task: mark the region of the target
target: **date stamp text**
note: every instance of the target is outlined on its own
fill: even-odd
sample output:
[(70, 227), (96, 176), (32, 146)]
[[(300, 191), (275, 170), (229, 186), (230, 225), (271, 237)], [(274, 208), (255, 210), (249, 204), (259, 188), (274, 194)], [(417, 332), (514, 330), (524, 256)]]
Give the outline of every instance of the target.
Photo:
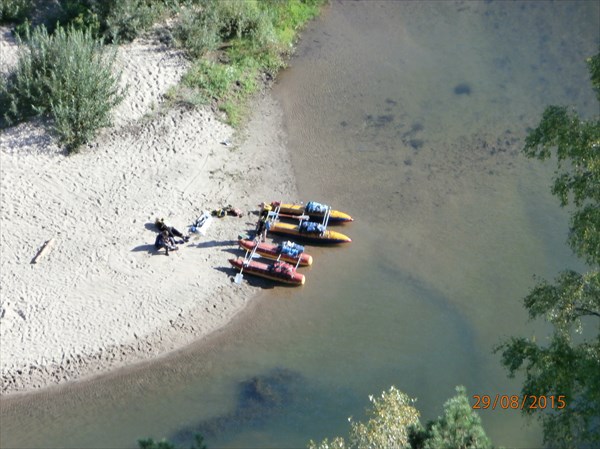
[(534, 395), (504, 395), (496, 394), (495, 396), (491, 395), (473, 395), (474, 404), (472, 405), (472, 409), (481, 409), (485, 410), (490, 409), (494, 410), (499, 409), (517, 409), (521, 410), (530, 409), (553, 409), (557, 410), (564, 409), (567, 404), (565, 395), (542, 395), (538, 396)]

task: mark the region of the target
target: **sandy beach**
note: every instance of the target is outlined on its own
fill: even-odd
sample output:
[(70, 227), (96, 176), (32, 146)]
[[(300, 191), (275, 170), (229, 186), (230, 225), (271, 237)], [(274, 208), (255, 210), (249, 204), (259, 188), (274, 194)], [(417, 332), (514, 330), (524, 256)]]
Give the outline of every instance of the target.
[[(296, 188), (286, 150), (280, 107), (267, 94), (255, 99), (248, 124), (239, 132), (222, 123), (210, 109), (161, 108), (164, 93), (180, 79), (188, 64), (182, 54), (144, 37), (119, 49), (119, 60), (123, 70), (123, 83), (129, 86), (128, 95), (115, 112), (114, 127), (102, 130), (94, 141), (72, 156), (66, 156), (39, 119), (0, 131), (1, 204), (0, 363), (3, 395), (46, 387), (103, 372), (171, 351), (221, 328), (242, 310), (257, 288), (233, 283), (228, 259), (236, 253), (238, 235), (254, 228), (257, 206), (261, 201), (296, 197)], [(168, 257), (154, 250), (155, 218), (162, 217), (183, 232), (205, 210), (213, 210), (230, 204), (244, 211), (244, 216), (214, 219), (206, 235), (193, 238)], [(15, 63), (17, 48), (6, 28), (0, 28), (1, 76)], [(56, 244), (37, 264), (31, 263), (41, 246), (51, 238)]]

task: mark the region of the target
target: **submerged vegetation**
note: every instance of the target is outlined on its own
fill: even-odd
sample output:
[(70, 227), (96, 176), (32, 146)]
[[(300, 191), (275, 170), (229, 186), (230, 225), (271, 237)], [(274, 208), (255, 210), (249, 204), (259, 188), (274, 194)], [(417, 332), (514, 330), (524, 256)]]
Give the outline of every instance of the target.
[[(146, 439), (142, 439), (138, 440), (138, 445), (139, 449), (177, 449), (176, 445), (167, 440), (156, 441), (151, 438)], [(195, 442), (191, 445), (190, 449), (208, 449), (204, 443), (204, 437), (200, 434), (195, 434)]]
[(106, 44), (130, 41), (160, 21), (164, 24), (155, 30), (161, 42), (183, 49), (193, 63), (179, 86), (172, 87), (167, 96), (171, 104), (182, 104), (190, 106), (209, 105), (228, 123), (235, 126), (240, 124), (245, 114), (248, 99), (275, 76), (291, 53), (298, 31), (307, 21), (316, 16), (325, 0), (234, 0), (230, 1), (208, 0), (59, 0), (50, 4), (35, 0), (5, 0), (0, 4), (1, 22), (14, 24), (13, 32), (19, 37), (22, 48), (18, 64), (7, 80), (0, 80), (0, 104), (4, 109), (3, 125), (9, 125), (36, 115), (50, 116), (61, 142), (72, 152), (92, 138), (98, 128), (109, 125), (111, 109), (121, 101), (124, 92), (118, 89), (118, 75), (114, 69), (115, 51), (107, 51)]

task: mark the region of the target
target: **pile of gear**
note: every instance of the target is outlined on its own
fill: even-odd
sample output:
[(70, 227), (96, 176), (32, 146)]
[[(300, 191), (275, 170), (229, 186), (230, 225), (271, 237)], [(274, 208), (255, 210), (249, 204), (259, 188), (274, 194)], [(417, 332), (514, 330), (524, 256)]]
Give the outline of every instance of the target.
[(164, 249), (168, 257), (170, 251), (174, 251), (179, 250), (177, 246), (188, 242), (190, 238), (190, 234), (204, 236), (210, 225), (214, 217), (222, 218), (227, 215), (238, 217), (243, 217), (243, 211), (230, 205), (226, 207), (214, 210), (210, 213), (207, 211), (203, 211), (202, 215), (197, 218), (192, 224), (188, 226), (188, 235), (185, 235), (170, 224), (166, 222), (164, 218), (157, 218), (154, 223), (158, 231), (154, 246), (157, 251)]

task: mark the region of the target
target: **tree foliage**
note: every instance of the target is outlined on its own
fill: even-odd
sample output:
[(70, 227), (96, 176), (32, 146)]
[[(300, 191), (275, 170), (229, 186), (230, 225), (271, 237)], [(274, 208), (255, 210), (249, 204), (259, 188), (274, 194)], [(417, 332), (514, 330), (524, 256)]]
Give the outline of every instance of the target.
[(419, 419), (420, 413), (413, 405), (415, 401), (393, 386), (387, 392), (383, 392), (379, 398), (368, 397), (372, 405), (366, 410), (368, 419), (366, 422), (355, 421), (350, 417), (351, 428), (348, 439), (337, 437), (331, 440), (326, 439), (318, 444), (311, 440), (308, 445), (309, 449), (466, 449), (484, 449), (491, 448), (491, 443), (484, 431), (479, 417), (471, 408), (464, 387), (456, 387), (457, 395), (446, 402), (444, 406), (444, 414), (427, 424), (426, 428), (422, 426)]
[[(502, 362), (512, 378), (518, 372), (523, 372), (525, 376), (521, 394), (533, 397), (556, 397), (563, 395), (566, 399), (566, 407), (524, 408), (523, 413), (538, 416), (542, 423), (545, 442), (563, 447), (576, 447), (582, 444), (600, 444), (600, 335), (598, 323), (600, 316), (600, 183), (600, 117), (585, 121), (574, 112), (558, 106), (551, 106), (546, 109), (538, 126), (527, 137), (524, 152), (528, 157), (544, 160), (554, 156), (558, 164), (551, 192), (559, 198), (561, 206), (573, 205), (569, 243), (574, 252), (590, 265), (590, 271), (582, 274), (571, 270), (564, 270), (552, 283), (541, 280), (525, 298), (524, 303), (531, 319), (543, 318), (554, 328), (545, 346), (532, 339), (512, 337), (497, 346), (495, 350), (501, 352)], [(600, 54), (588, 59), (592, 83), (600, 104)]]
[[(529, 158), (547, 159), (554, 155), (557, 162), (556, 174), (551, 192), (558, 197), (563, 207), (573, 201), (575, 209), (572, 215), (569, 243), (578, 256), (582, 257), (590, 264), (600, 264), (600, 116), (590, 120), (582, 120), (577, 113), (562, 106), (549, 106), (544, 112), (539, 125), (527, 135), (524, 152)], [(600, 104), (600, 54), (588, 59), (592, 83)]]
[(0, 23), (7, 23), (13, 21), (21, 21), (25, 19), (29, 13), (32, 6), (31, 4), (31, 0), (2, 0), (0, 3)]
[(412, 441), (412, 448), (417, 449), (488, 449), (493, 447), (482, 426), (480, 417), (474, 412), (470, 404), (464, 387), (460, 386), (456, 388), (457, 395), (449, 399), (444, 405), (444, 414), (433, 421), (429, 422), (425, 430), (418, 432), (413, 432)]

